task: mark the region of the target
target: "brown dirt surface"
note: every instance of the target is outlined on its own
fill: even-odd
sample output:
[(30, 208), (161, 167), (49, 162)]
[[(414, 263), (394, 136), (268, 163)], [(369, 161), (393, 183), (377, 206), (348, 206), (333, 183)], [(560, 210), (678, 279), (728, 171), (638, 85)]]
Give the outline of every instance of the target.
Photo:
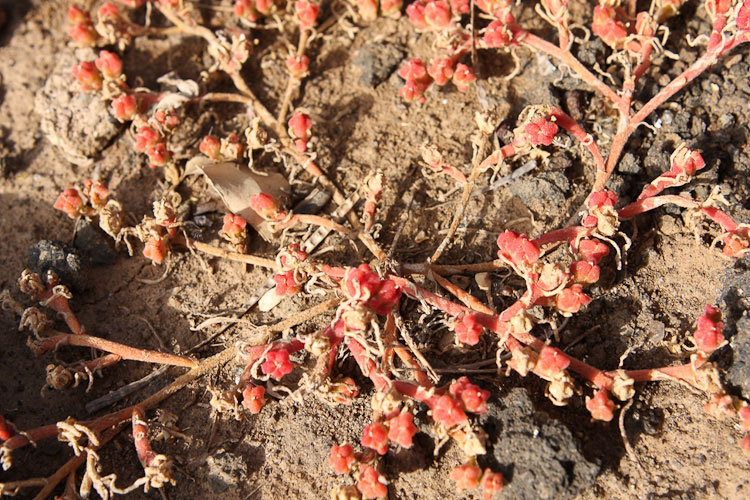
[[(101, 98), (77, 91), (69, 70), (74, 61), (94, 58), (70, 43), (66, 13), (69, 1), (0, 1), (0, 286), (28, 306), (15, 284), (35, 244), (46, 239), (78, 254), (81, 266), (72, 270), (73, 309), (88, 333), (133, 346), (183, 353), (216, 333), (219, 327), (193, 328), (209, 317), (235, 315), (272, 272), (184, 250), (172, 252), (168, 265), (153, 266), (142, 256), (140, 243), (132, 257), (121, 247), (115, 255), (98, 233), (74, 236), (74, 222), (51, 206), (67, 185), (88, 178), (103, 179), (123, 206), (130, 225), (151, 213), (151, 204), (170, 188), (161, 169), (149, 169), (146, 156), (135, 151), (133, 132), (115, 122)], [(367, 175), (382, 171), (384, 189), (377, 213), (379, 243), (388, 250), (399, 228), (403, 231), (392, 257), (399, 262), (425, 262), (445, 235), (461, 195), (452, 179), (429, 172), (420, 162), (424, 143), (439, 144), (447, 162), (469, 171), (475, 113), (492, 109), (503, 121), (496, 134), (501, 144), (508, 140), (521, 110), (529, 104), (560, 104), (606, 143), (616, 129), (616, 110), (544, 56), (520, 49), (516, 52), (478, 51), (479, 89), (460, 94), (452, 85), (429, 91), (425, 104), (407, 104), (396, 94), (403, 82), (395, 73), (407, 57), (432, 57), (434, 35), (417, 33), (405, 17), (353, 22), (344, 1), (323, 2), (322, 19), (341, 17), (310, 43), (311, 68), (293, 103), (314, 118), (314, 137), (309, 145), (323, 171), (347, 195), (361, 189)], [(400, 312), (419, 350), (441, 374), (443, 385), (463, 373), (492, 394), (491, 413), (496, 422), (488, 441), (496, 448), (478, 463), (502, 471), (509, 482), (495, 498), (662, 499), (750, 499), (750, 464), (738, 445), (743, 436), (735, 421), (713, 419), (703, 411), (706, 395), (674, 382), (637, 384), (634, 400), (610, 423), (592, 421), (583, 403), (592, 390), (576, 378), (578, 394), (563, 408), (544, 398), (544, 382), (493, 368), (497, 343), (487, 335), (473, 348), (457, 347), (442, 315), (403, 298)], [(589, 290), (594, 302), (568, 320), (546, 310), (533, 333), (601, 369), (634, 369), (675, 364), (688, 358), (668, 348), (686, 341), (705, 305), (717, 303), (734, 338), (715, 358), (723, 373), (735, 367), (728, 387), (732, 395), (747, 398), (748, 352), (738, 348), (746, 328), (748, 258), (731, 260), (712, 244), (718, 229), (680, 209), (662, 208), (622, 226), (633, 241), (620, 270), (613, 252), (604, 260), (600, 282)], [(372, 385), (350, 357), (338, 361), (339, 372), (354, 377), (362, 392), (351, 406), (331, 406), (312, 396), (290, 398), (280, 388), (258, 415), (217, 414), (210, 406), (211, 388), (229, 389), (242, 371), (231, 362), (193, 382), (158, 406), (176, 421), (153, 448), (175, 458), (177, 484), (165, 488), (166, 499), (327, 499), (333, 487), (354, 484), (352, 478), (333, 474), (327, 462), (331, 445), (359, 441), (364, 426), (372, 422)], [(669, 155), (681, 141), (703, 151), (708, 167), (680, 191), (703, 200), (719, 185), (734, 219), (750, 223), (750, 104), (750, 53), (746, 43), (660, 108), (630, 140), (609, 186), (626, 203), (635, 199), (644, 185), (669, 167)], [(586, 151), (572, 140), (568, 147), (553, 147), (526, 176), (470, 199), (455, 239), (439, 263), (483, 263), (497, 256), (496, 236), (507, 228), (537, 236), (563, 226), (583, 204), (596, 174)], [(35, 359), (13, 313), (0, 313), (0, 413), (24, 430), (73, 417), (82, 420), (136, 403), (185, 372), (175, 367), (132, 396), (91, 416), (84, 405), (150, 373), (153, 367), (126, 361), (104, 370), (87, 392), (85, 386), (40, 394), (52, 355)], [(425, 406), (418, 404), (415, 419), (421, 430), (410, 450), (392, 447), (381, 461), (391, 499), (481, 498), (479, 491), (457, 493), (448, 473), (464, 459), (455, 442), (437, 448)], [(176, 78), (200, 80), (203, 89), (232, 91), (230, 79), (200, 74), (211, 62), (204, 42), (177, 34), (139, 37), (121, 53), (129, 84), (165, 90), (157, 80), (171, 71)], [(288, 26), (282, 36), (277, 30), (251, 29), (254, 49), (242, 72), (252, 91), (272, 110), (277, 110), (287, 82), (284, 60), (297, 32)], [(184, 106), (181, 124), (171, 143), (179, 165), (197, 154), (203, 135), (241, 134), (252, 120), (244, 105), (210, 104)], [(666, 48), (680, 53), (679, 61), (659, 56), (635, 99), (642, 103), (695, 59), (699, 49), (684, 44), (684, 36), (706, 33), (710, 26), (698, 1), (688, 1), (683, 20), (671, 20), (672, 37)], [(179, 185), (186, 232), (216, 246), (224, 210), (204, 180), (191, 178)], [(193, 355), (202, 359), (253, 335), (257, 326), (292, 317), (322, 301), (312, 293), (285, 299), (268, 313), (256, 309)], [(14, 452), (12, 469), (0, 472), (0, 482), (51, 476), (71, 455), (69, 447), (52, 439)], [(103, 474), (117, 472), (118, 484), (128, 484), (142, 474), (128, 430), (100, 451)], [(524, 282), (506, 271), (497, 271), (489, 295), (469, 276), (454, 281), (500, 311), (516, 300)], [(362, 246), (334, 234), (322, 243), (321, 261), (348, 267), (373, 258)], [(265, 153), (256, 158), (256, 168), (281, 172), (291, 180), (293, 199), (299, 200), (312, 189), (311, 178), (290, 158), (286, 164)], [(231, 22), (231, 1), (187, 1), (213, 30)], [(529, 8), (519, 8), (519, 23), (552, 41), (555, 36)], [(583, 60), (601, 61), (610, 50), (594, 39), (575, 53)], [(253, 235), (248, 253), (273, 258), (278, 246)], [(333, 319), (332, 310), (293, 329), (298, 335), (322, 328)], [(536, 480), (556, 467), (561, 471), (547, 493), (532, 489)], [(590, 23), (588, 10), (571, 1), (576, 22)], [(72, 363), (83, 351), (67, 348), (54, 356)], [(504, 165), (499, 177), (526, 164), (526, 156)], [(160, 492), (137, 490), (126, 498), (161, 498)], [(556, 450), (535, 454), (537, 435)], [(442, 294), (427, 278), (413, 277), (418, 285)], [(294, 390), (301, 374), (297, 370), (282, 383)], [(291, 22), (290, 11), (267, 23)], [(489, 186), (490, 172), (479, 178), (478, 187)], [(169, 26), (165, 19), (154, 13), (155, 26)], [(295, 361), (312, 366), (312, 357), (303, 355)], [(515, 443), (532, 448), (509, 454)], [(16, 498), (34, 498), (30, 488)], [(143, 8), (133, 18), (144, 23)]]

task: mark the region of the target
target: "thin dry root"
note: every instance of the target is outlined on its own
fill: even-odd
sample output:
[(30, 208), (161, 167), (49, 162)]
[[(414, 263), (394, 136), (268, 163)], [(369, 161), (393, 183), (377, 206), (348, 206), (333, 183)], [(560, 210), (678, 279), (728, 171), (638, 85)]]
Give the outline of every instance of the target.
[(69, 417), (64, 421), (58, 422), (57, 427), (59, 431), (58, 438), (59, 441), (66, 442), (71, 446), (76, 456), (80, 456), (82, 452), (87, 451), (86, 447), (81, 442), (84, 435), (87, 439), (87, 445), (98, 447), (100, 443), (98, 436), (93, 430), (84, 425), (79, 423), (73, 417)]

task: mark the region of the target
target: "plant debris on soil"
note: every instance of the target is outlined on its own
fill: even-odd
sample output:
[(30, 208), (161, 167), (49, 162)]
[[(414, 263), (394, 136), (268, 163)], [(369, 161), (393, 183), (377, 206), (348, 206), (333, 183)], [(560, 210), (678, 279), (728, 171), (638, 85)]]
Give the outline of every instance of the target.
[[(148, 159), (134, 150), (133, 132), (112, 117), (107, 102), (97, 94), (77, 91), (69, 69), (78, 61), (95, 55), (70, 43), (65, 0), (0, 1), (0, 289), (15, 290), (22, 269), (54, 270), (73, 293), (72, 308), (89, 334), (125, 344), (183, 354), (210, 338), (195, 356), (203, 358), (252, 335), (256, 327), (298, 315), (320, 302), (314, 295), (294, 295), (266, 312), (255, 308), (236, 323), (194, 328), (206, 319), (240, 314), (273, 272), (189, 251), (170, 252), (168, 265), (153, 266), (137, 252), (131, 257), (87, 221), (76, 224), (51, 205), (67, 185), (87, 178), (104, 179), (132, 225), (147, 215), (167, 184), (162, 170), (149, 168)], [(407, 18), (379, 17), (370, 22), (343, 17), (355, 2), (324, 2), (323, 19), (338, 17), (309, 47), (310, 72), (293, 101), (313, 117), (315, 134), (309, 145), (321, 169), (345, 193), (355, 193), (370, 174), (382, 171), (384, 191), (379, 203), (377, 240), (386, 251), (400, 232), (392, 257), (399, 262), (426, 262), (446, 233), (462, 195), (450, 178), (427, 171), (421, 160), (424, 143), (439, 144), (447, 164), (470, 165), (476, 112), (493, 109), (502, 120), (496, 139), (505, 144), (525, 106), (547, 104), (563, 108), (605, 143), (616, 129), (616, 109), (545, 56), (527, 51), (477, 53), (478, 89), (463, 93), (450, 86), (431, 89), (425, 104), (408, 104), (397, 94), (404, 82), (396, 73), (406, 59), (430, 54), (431, 36), (417, 34)], [(750, 463), (738, 445), (743, 435), (732, 420), (716, 420), (703, 411), (707, 396), (675, 382), (637, 384), (634, 398), (608, 423), (592, 420), (581, 394), (560, 408), (544, 397), (544, 382), (495, 366), (496, 341), (485, 335), (473, 348), (460, 347), (439, 316), (404, 298), (400, 312), (417, 349), (427, 357), (444, 384), (464, 374), (492, 394), (487, 413), (475, 419), (488, 434), (487, 452), (478, 462), (503, 474), (507, 485), (495, 499), (750, 499)], [(728, 259), (681, 209), (667, 207), (639, 216), (626, 226), (634, 241), (619, 269), (611, 251), (587, 308), (568, 319), (552, 314), (539, 318), (534, 334), (601, 370), (639, 369), (685, 362), (671, 348), (684, 342), (707, 303), (722, 311), (728, 345), (712, 355), (732, 396), (750, 399), (750, 257)], [(338, 361), (340, 373), (353, 377), (362, 391), (350, 406), (330, 406), (312, 396), (298, 401), (280, 391), (256, 414), (236, 419), (211, 409), (211, 389), (232, 387), (240, 373), (229, 363), (196, 381), (158, 405), (166, 424), (152, 424), (154, 448), (174, 459), (176, 484), (165, 488), (167, 499), (319, 499), (352, 480), (333, 473), (328, 462), (331, 445), (360, 442), (363, 428), (372, 422), (373, 385), (350, 357)], [(607, 187), (628, 204), (656, 176), (670, 168), (670, 155), (683, 141), (703, 153), (707, 166), (680, 191), (703, 200), (719, 185), (735, 221), (750, 222), (750, 46), (743, 44), (653, 113), (631, 139)], [(586, 149), (573, 142), (537, 158), (529, 172), (488, 191), (480, 189), (527, 164), (528, 158), (513, 159), (491, 179), (489, 173), (466, 204), (464, 218), (439, 263), (468, 264), (495, 259), (497, 234), (510, 229), (536, 236), (566, 225), (585, 202), (596, 172)], [(0, 313), (0, 414), (24, 430), (74, 417), (81, 421), (139, 402), (184, 372), (172, 367), (115, 405), (89, 415), (85, 405), (151, 373), (155, 367), (126, 360), (108, 368), (91, 385), (45, 392), (47, 358), (35, 359), (12, 312)], [(456, 444), (435, 445), (425, 407), (414, 411), (419, 432), (411, 449), (390, 448), (382, 460), (390, 499), (481, 498), (478, 491), (458, 492), (448, 474), (465, 459)], [(138, 38), (121, 55), (130, 84), (165, 91), (164, 74), (228, 90), (230, 80), (202, 81), (201, 73), (211, 63), (202, 40), (170, 33)], [(253, 121), (242, 104), (190, 104), (170, 145), (180, 163), (198, 155), (200, 139), (210, 133), (221, 137), (246, 130)], [(242, 72), (254, 92), (271, 110), (280, 104), (287, 85), (285, 59), (290, 40), (275, 30), (252, 30), (253, 51)], [(690, 64), (700, 51), (683, 42), (711, 27), (698, 1), (688, 1), (680, 17), (668, 22), (678, 60), (660, 56), (634, 98), (643, 103)], [(217, 245), (225, 207), (205, 179), (191, 175), (180, 187), (185, 235)], [(14, 452), (12, 469), (0, 472), (0, 483), (51, 475), (72, 456), (68, 446), (53, 439)], [(102, 467), (125, 485), (143, 474), (130, 435), (126, 430), (100, 451)], [(454, 283), (499, 311), (511, 304), (522, 279), (498, 270), (488, 291), (471, 277), (454, 276)], [(303, 200), (315, 187), (299, 167), (264, 153), (253, 167), (282, 174), (291, 182), (290, 207)], [(372, 256), (338, 235), (320, 244), (321, 258), (334, 265), (356, 266)], [(232, 22), (231, 1), (186, 2), (202, 10), (205, 24), (213, 29)], [(593, 38), (575, 53), (585, 64), (605, 64), (608, 47)], [(550, 39), (556, 35), (527, 8), (519, 9), (519, 20)], [(253, 233), (248, 253), (273, 258), (278, 246)], [(325, 328), (332, 314), (303, 323), (299, 332)], [(160, 492), (136, 490), (126, 498), (161, 498)], [(416, 284), (437, 293), (434, 282), (415, 277)], [(577, 9), (575, 22), (590, 23), (590, 17)], [(58, 352), (64, 363), (77, 359), (68, 351)], [(169, 24), (154, 13), (156, 27)], [(31, 489), (16, 498), (34, 498)]]

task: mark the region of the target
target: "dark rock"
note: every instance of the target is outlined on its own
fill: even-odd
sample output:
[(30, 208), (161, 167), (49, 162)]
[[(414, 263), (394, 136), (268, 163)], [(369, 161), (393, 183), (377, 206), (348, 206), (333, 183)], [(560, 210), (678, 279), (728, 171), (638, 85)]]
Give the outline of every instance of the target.
[(662, 143), (658, 143), (649, 148), (643, 163), (646, 173), (650, 178), (654, 178), (660, 175), (670, 167), (669, 162), (669, 153), (668, 153), (662, 149), (666, 146)]
[(580, 452), (578, 444), (569, 430), (559, 422), (548, 419), (545, 415), (534, 411), (533, 405), (524, 388), (517, 388), (512, 390), (499, 401), (489, 401), (487, 412), (480, 417), (480, 423), (490, 437), (491, 452), (508, 483), (507, 487), (508, 497), (518, 500), (565, 500), (573, 498), (579, 493), (592, 485), (600, 469), (598, 465), (587, 460)]
[(598, 37), (592, 39), (590, 43), (580, 44), (578, 45), (577, 58), (584, 64), (591, 66), (604, 59), (605, 48), (603, 43)]
[(750, 257), (745, 257), (735, 263), (734, 268), (728, 269), (723, 280), (724, 286), (718, 299), (718, 306), (722, 313), (725, 326), (723, 332), (724, 336), (729, 340), (729, 348), (725, 348), (718, 352), (720, 363), (729, 365), (724, 368), (725, 379), (728, 383), (740, 390), (745, 398), (750, 398), (750, 312), (750, 268)]
[(49, 270), (53, 270), (60, 278), (63, 284), (74, 290), (80, 290), (84, 288), (84, 284), (81, 274), (81, 259), (74, 249), (65, 246), (57, 242), (46, 240), (41, 240), (27, 249), (27, 264), (29, 269), (43, 276)]
[(95, 265), (109, 265), (114, 264), (116, 257), (116, 253), (111, 244), (111, 239), (95, 226), (85, 220), (81, 219), (77, 224), (74, 242), (74, 246), (89, 263)]
[(552, 213), (550, 209), (556, 210), (560, 207), (564, 206), (566, 199), (566, 192), (570, 187), (568, 179), (562, 172), (543, 172), (537, 177), (523, 177), (510, 182), (508, 186), (512, 194), (520, 199), (527, 207), (538, 215), (549, 216), (553, 216), (557, 213)]
[(402, 50), (394, 45), (385, 43), (371, 43), (361, 48), (354, 59), (353, 64), (358, 68), (361, 73), (360, 80), (363, 85), (370, 87), (375, 87), (387, 79), (396, 69), (399, 64), (404, 58), (405, 54)]
[(746, 310), (736, 325), (736, 334), (732, 336), (730, 343), (733, 361), (731, 367), (727, 370), (726, 375), (727, 381), (733, 385), (740, 388), (745, 398), (750, 397), (750, 318)]
[(617, 171), (623, 174), (634, 175), (640, 173), (641, 167), (639, 162), (633, 153), (629, 152), (624, 154), (622, 158), (619, 162), (617, 166)]
[(664, 415), (663, 410), (650, 406), (640, 400), (631, 415), (633, 422), (637, 427), (636, 432), (641, 432), (647, 435), (656, 435), (660, 433), (662, 429), (664, 420)]

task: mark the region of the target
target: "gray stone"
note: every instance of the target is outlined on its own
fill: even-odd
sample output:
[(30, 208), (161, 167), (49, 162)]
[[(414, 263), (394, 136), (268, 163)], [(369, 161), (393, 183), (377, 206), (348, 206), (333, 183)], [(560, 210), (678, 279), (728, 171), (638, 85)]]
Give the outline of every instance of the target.
[(726, 382), (740, 390), (745, 398), (750, 398), (750, 314), (748, 310), (750, 306), (750, 257), (744, 257), (736, 262), (734, 267), (727, 270), (723, 279), (724, 286), (717, 301), (725, 324), (723, 333), (729, 342), (729, 348), (724, 348), (717, 352), (721, 366), (725, 368), (724, 373)]
[(551, 210), (556, 210), (560, 207), (564, 206), (566, 199), (566, 192), (569, 188), (569, 182), (566, 176), (560, 172), (544, 172), (536, 177), (523, 177), (510, 182), (508, 186), (512, 194), (517, 197), (531, 210), (537, 214), (546, 216), (551, 215), (555, 215)]
[(70, 53), (59, 53), (57, 65), (43, 86), (35, 96), (34, 111), (41, 116), (41, 128), (50, 142), (57, 146), (67, 160), (78, 165), (89, 165), (93, 162), (91, 158), (97, 155), (113, 140), (123, 127), (110, 113), (107, 101), (102, 97), (101, 92), (83, 92), (70, 71), (81, 60), (92, 60), (96, 57), (92, 50), (81, 49), (75, 55)]
[(480, 417), (480, 423), (490, 437), (491, 452), (508, 483), (503, 491), (516, 500), (569, 500), (592, 485), (601, 467), (586, 459), (579, 450), (578, 444), (569, 430), (561, 423), (547, 418), (544, 414), (535, 412), (532, 402), (523, 388), (517, 388), (512, 390), (498, 402), (489, 401), (487, 412)]
[(730, 344), (732, 351), (732, 364), (727, 371), (726, 376), (728, 382), (740, 389), (746, 398), (750, 397), (750, 318), (746, 310), (736, 325), (736, 333), (731, 337)]
[(618, 162), (617, 167), (618, 172), (624, 174), (633, 175), (637, 174), (641, 172), (641, 167), (639, 162), (633, 153), (629, 152), (624, 154), (620, 161)]
[(370, 87), (375, 87), (390, 77), (394, 72), (405, 55), (403, 51), (395, 45), (384, 43), (372, 43), (361, 47), (353, 61), (354, 66), (358, 68), (361, 74), (360, 80), (363, 85)]

